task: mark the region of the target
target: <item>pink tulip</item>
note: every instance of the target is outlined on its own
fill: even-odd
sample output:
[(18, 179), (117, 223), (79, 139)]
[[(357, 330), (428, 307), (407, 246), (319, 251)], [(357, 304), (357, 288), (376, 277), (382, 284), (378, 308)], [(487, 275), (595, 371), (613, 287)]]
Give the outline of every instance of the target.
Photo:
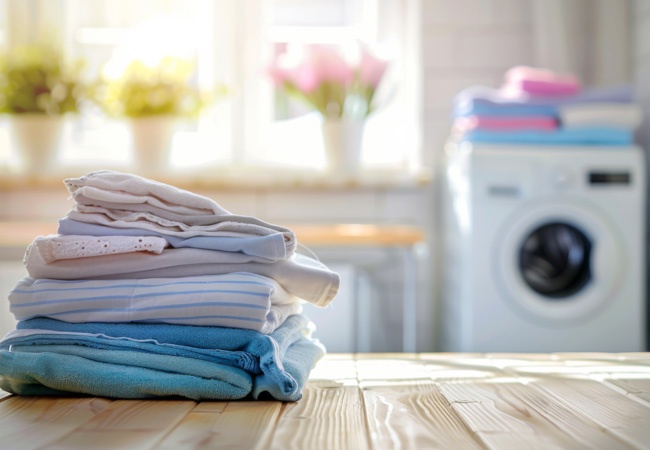
[(268, 73), (276, 86), (280, 87), (283, 85), (287, 78), (286, 70), (275, 62), (268, 69)]
[(354, 70), (349, 62), (344, 59), (340, 53), (331, 48), (324, 45), (311, 45), (307, 50), (305, 63), (311, 68), (318, 78), (318, 83), (326, 81), (342, 84), (347, 87), (351, 84), (354, 78)]
[(376, 89), (383, 77), (388, 65), (388, 61), (376, 57), (372, 54), (364, 47), (361, 48), (361, 57), (359, 69), (361, 83)]
[(289, 81), (293, 83), (301, 92), (308, 93), (313, 92), (318, 86), (320, 82), (318, 74), (309, 66), (302, 65), (295, 68), (288, 74)]

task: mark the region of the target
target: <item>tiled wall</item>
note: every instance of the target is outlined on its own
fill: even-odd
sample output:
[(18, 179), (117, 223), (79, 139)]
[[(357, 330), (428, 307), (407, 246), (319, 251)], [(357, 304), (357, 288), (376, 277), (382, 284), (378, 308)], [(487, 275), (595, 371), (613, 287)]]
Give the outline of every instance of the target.
[(422, 0), (422, 43), (424, 74), (424, 159), (428, 165), (435, 166), (437, 157), (448, 134), (451, 122), (450, 111), (454, 95), (465, 87), (475, 84), (498, 86), (506, 69), (518, 64), (533, 64), (533, 37), (531, 18), (532, 0)]

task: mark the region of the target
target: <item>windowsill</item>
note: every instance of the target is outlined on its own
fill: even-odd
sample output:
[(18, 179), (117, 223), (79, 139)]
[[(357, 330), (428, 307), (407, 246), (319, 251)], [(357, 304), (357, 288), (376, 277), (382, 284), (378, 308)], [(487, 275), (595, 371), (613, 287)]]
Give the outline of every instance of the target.
[[(430, 183), (432, 176), (430, 170), (423, 168), (415, 171), (376, 169), (365, 169), (356, 174), (347, 175), (339, 174), (332, 174), (322, 170), (269, 167), (250, 167), (223, 166), (208, 170), (189, 170), (185, 169), (160, 171), (155, 173), (142, 173), (143, 176), (186, 189), (218, 189), (256, 190), (279, 189), (409, 189), (425, 187)], [(98, 168), (68, 166), (64, 167), (55, 167), (46, 174), (21, 173), (0, 167), (0, 190), (13, 190), (23, 188), (56, 188), (62, 186), (62, 179), (78, 177)], [(118, 168), (114, 170), (130, 170)]]

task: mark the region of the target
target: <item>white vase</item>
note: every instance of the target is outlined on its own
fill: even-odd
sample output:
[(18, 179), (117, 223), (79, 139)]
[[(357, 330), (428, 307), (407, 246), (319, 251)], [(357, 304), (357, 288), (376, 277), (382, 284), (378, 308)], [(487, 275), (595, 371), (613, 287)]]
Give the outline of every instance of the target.
[(133, 144), (134, 160), (137, 169), (142, 172), (157, 172), (165, 169), (168, 165), (172, 141), (177, 120), (176, 116), (163, 115), (155, 116), (131, 118), (130, 121)]
[(365, 120), (333, 119), (325, 119), (322, 123), (323, 142), (327, 160), (328, 170), (334, 173), (348, 174), (352, 174), (358, 171), (361, 165), (361, 155), (363, 144), (363, 139), (365, 128)]
[(33, 114), (15, 114), (10, 116), (9, 120), (12, 140), (19, 152), (24, 165), (24, 169), (28, 172), (37, 174), (46, 173), (54, 162), (61, 138), (64, 122), (64, 117), (60, 115), (53, 116), (42, 114)]

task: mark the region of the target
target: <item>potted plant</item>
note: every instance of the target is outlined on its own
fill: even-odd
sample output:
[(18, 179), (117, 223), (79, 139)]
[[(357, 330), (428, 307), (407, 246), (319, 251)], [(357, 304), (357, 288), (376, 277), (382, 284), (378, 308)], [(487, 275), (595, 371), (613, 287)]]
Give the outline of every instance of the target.
[(358, 57), (355, 61), (345, 57), (342, 52), (328, 46), (315, 44), (303, 47), (301, 54), (297, 57), (285, 53), (273, 62), (270, 72), (276, 86), (286, 91), (288, 95), (298, 98), (310, 107), (319, 112), (322, 117), (323, 142), (327, 154), (330, 170), (340, 172), (355, 172), (359, 166), (366, 118), (372, 113), (375, 107), (375, 94), (388, 66), (388, 61), (372, 54), (365, 46), (361, 46)]
[(84, 93), (84, 86), (80, 79), (83, 62), (79, 60), (71, 64), (66, 64), (60, 50), (48, 44), (37, 43), (14, 48), (10, 51), (0, 55), (0, 112), (8, 114), (12, 137), (26, 165), (27, 170), (34, 172), (44, 172), (52, 161), (59, 144), (63, 123), (64, 114), (78, 112), (79, 103)]
[(164, 168), (167, 163), (175, 126), (179, 117), (195, 117), (209, 103), (212, 95), (192, 85), (191, 81), (194, 71), (194, 66), (190, 61), (176, 57), (165, 57), (155, 65), (149, 65), (139, 60), (131, 61), (119, 75), (113, 78), (105, 73), (103, 79), (95, 86), (93, 97), (109, 116), (128, 118), (131, 127), (136, 163), (141, 170), (158, 170)]

